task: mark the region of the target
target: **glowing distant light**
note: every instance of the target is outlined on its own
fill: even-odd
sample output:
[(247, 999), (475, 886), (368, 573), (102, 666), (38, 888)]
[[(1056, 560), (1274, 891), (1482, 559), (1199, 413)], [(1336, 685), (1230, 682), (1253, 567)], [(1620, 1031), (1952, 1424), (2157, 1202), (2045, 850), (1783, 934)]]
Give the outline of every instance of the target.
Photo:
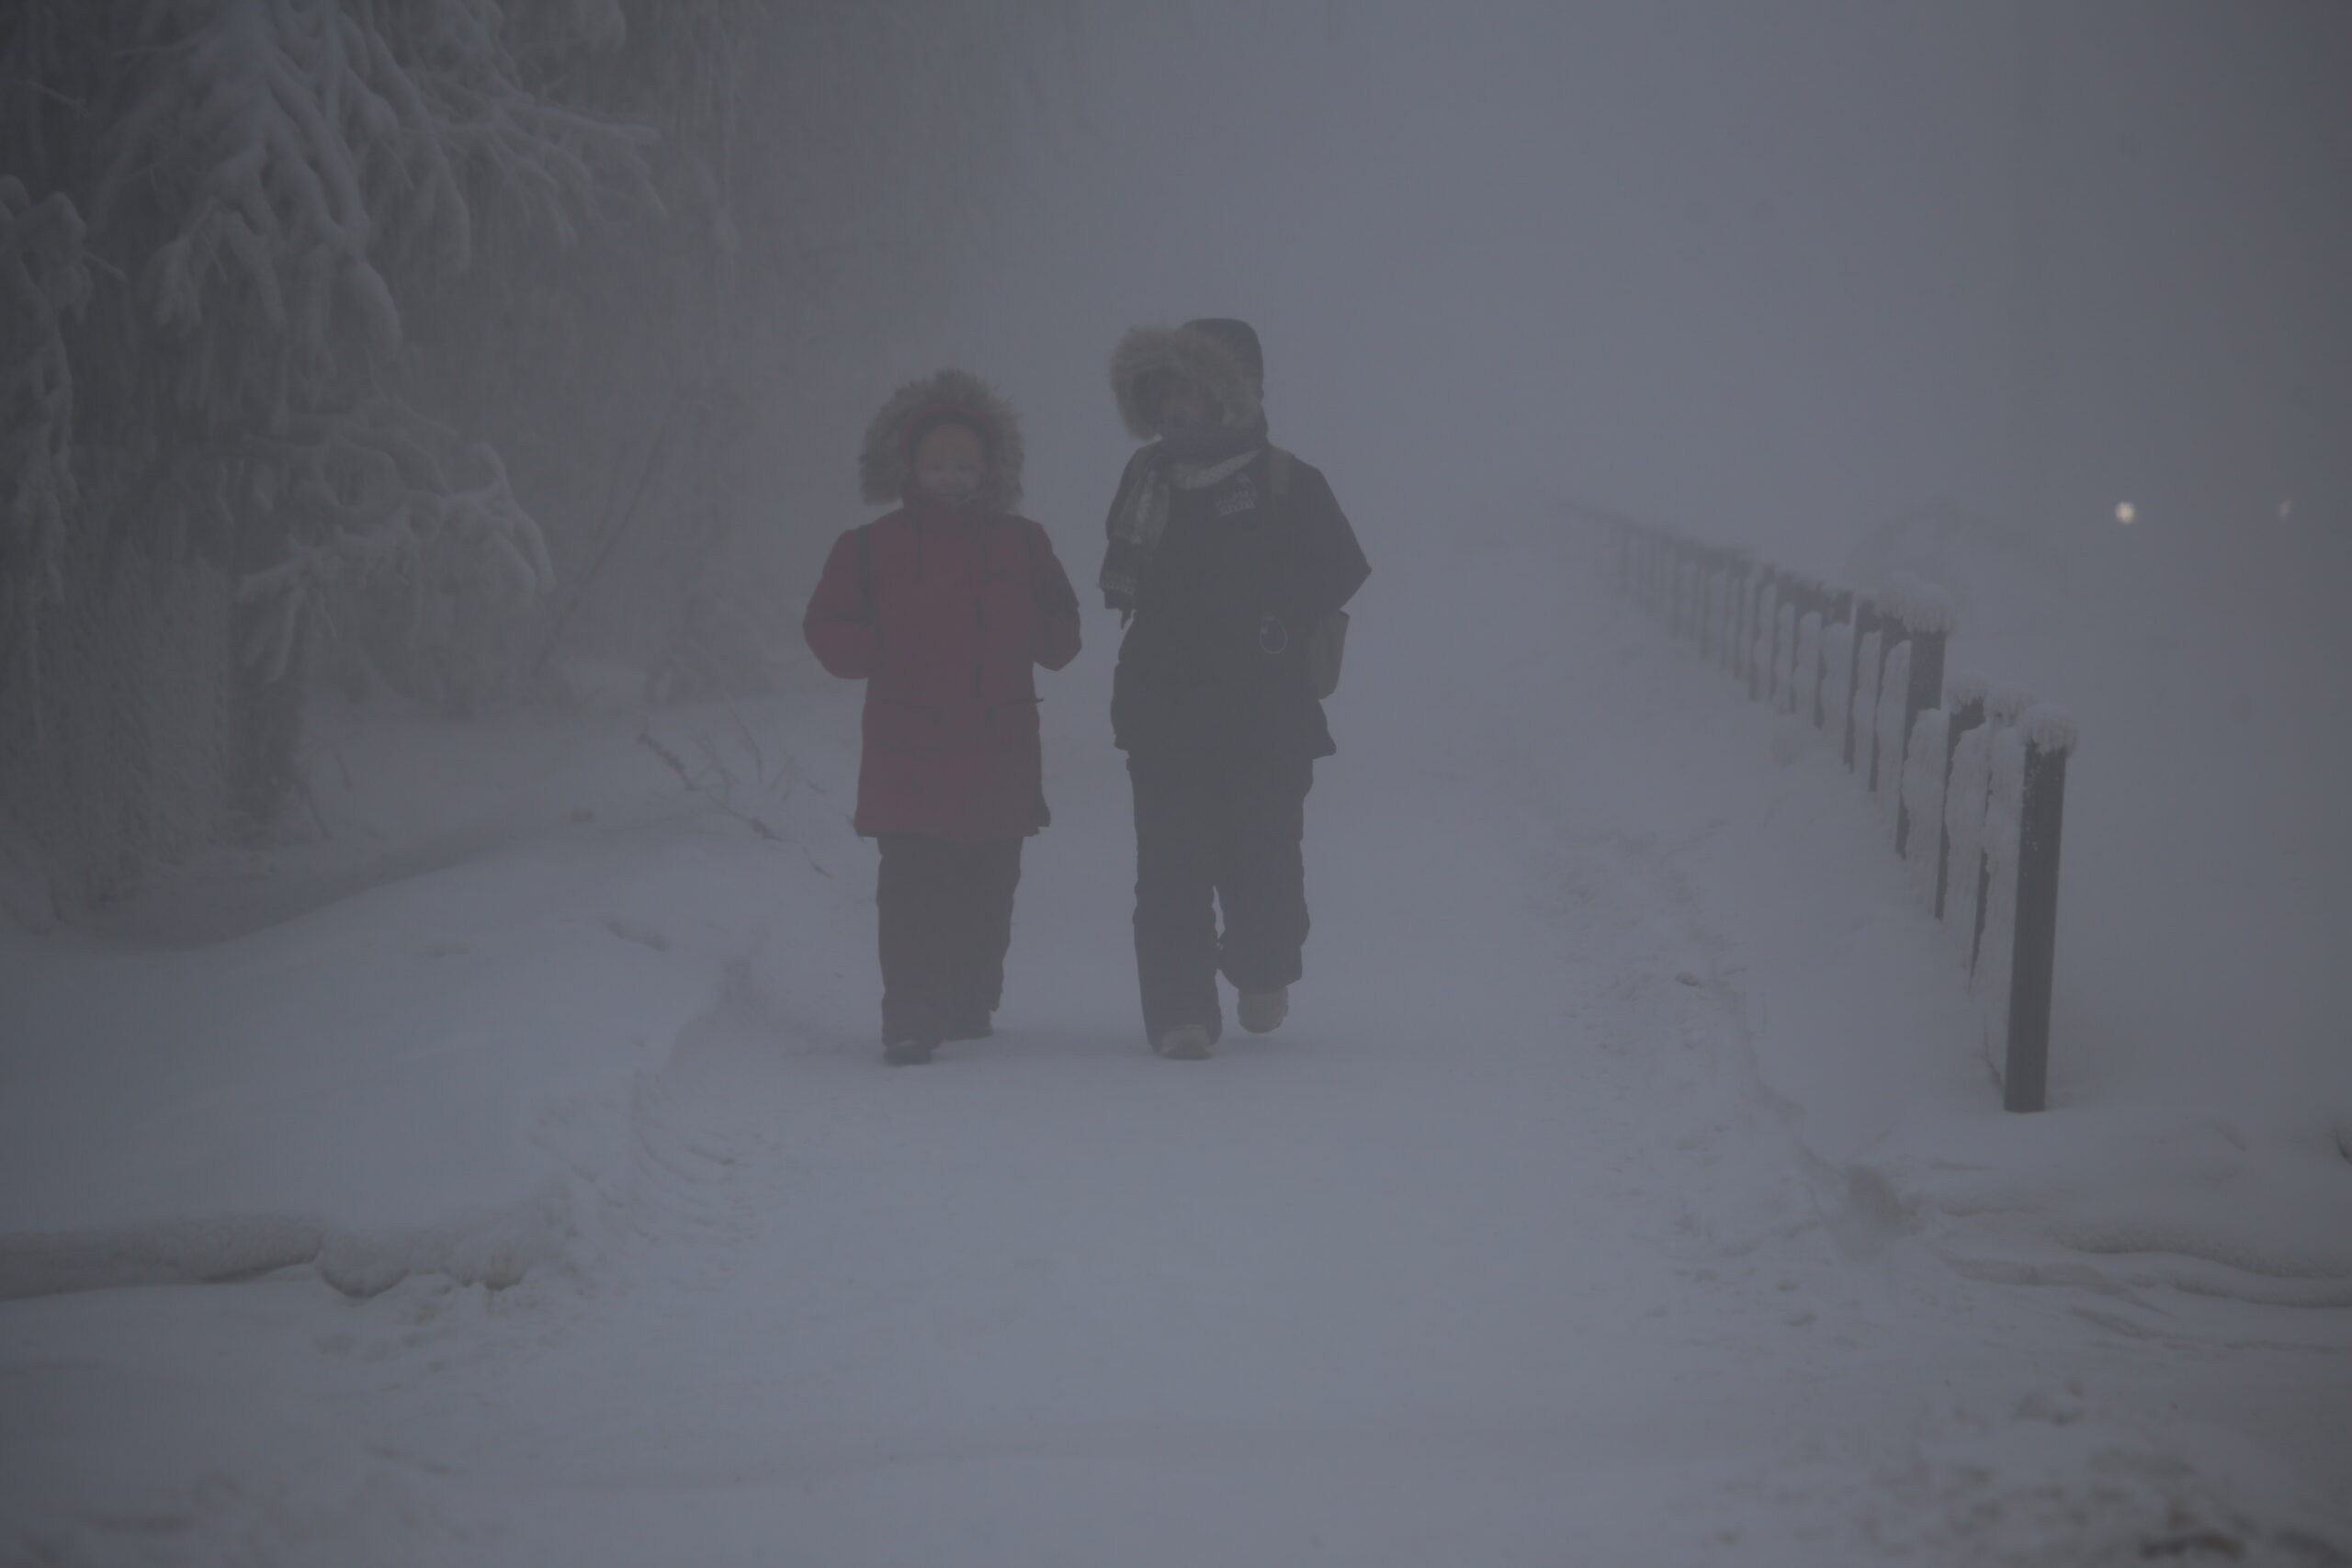
[(2279, 518), (2284, 519), (2289, 518), (2291, 514), (2293, 504), (2292, 497), (2281, 502), (2278, 509), (2278, 514)]
[(2119, 523), (2125, 525), (2131, 525), (2136, 519), (2136, 508), (2133, 503), (2127, 502), (2117, 503), (2114, 515)]

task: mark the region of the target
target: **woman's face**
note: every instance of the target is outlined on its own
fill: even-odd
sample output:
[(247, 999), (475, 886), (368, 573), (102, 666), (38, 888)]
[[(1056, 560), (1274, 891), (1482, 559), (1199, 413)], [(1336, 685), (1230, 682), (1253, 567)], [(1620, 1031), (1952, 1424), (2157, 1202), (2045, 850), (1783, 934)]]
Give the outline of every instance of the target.
[(929, 429), (917, 446), (914, 463), (916, 482), (922, 491), (939, 499), (957, 502), (967, 501), (978, 493), (988, 471), (985, 448), (978, 434), (959, 424), (943, 423)]
[(1202, 383), (1189, 377), (1179, 377), (1170, 385), (1161, 400), (1160, 421), (1163, 430), (1173, 430), (1217, 425), (1222, 421), (1222, 407), (1216, 396)]

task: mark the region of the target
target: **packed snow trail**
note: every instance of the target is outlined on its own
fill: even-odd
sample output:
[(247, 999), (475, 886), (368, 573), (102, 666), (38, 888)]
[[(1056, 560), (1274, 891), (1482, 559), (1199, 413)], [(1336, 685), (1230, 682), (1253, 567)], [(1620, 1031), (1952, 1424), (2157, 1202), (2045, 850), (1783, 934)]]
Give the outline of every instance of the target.
[[(118, 1292), (13, 1304), (11, 1376), (85, 1424), (58, 1439), (85, 1512), (43, 1537), (59, 1561), (232, 1561), (258, 1541), (292, 1560), (597, 1564), (1220, 1564), (2093, 1562), (2159, 1556), (2324, 1563), (2348, 1536), (2312, 1501), (2346, 1478), (2344, 1314), (2140, 1294), (2096, 1280), (2027, 1291), (1956, 1274), (1869, 1169), (1823, 1160), (1836, 1132), (1758, 1074), (1756, 1032), (1838, 979), (1754, 972), (1770, 933), (1723, 922), (1763, 908), (1695, 846), (1770, 844), (1776, 831), (1722, 784), (1751, 737), (1658, 699), (1702, 703), (1706, 686), (1627, 661), (1683, 656), (1561, 584), (1547, 560), (1472, 560), (1427, 613), (1452, 620), (1461, 663), (1444, 671), (1387, 655), (1368, 615), (1309, 810), (1310, 972), (1280, 1033), (1229, 1033), (1212, 1063), (1163, 1063), (1143, 1049), (1133, 995), (1125, 782), (1091, 712), (1058, 712), (1048, 755), (1057, 824), (1031, 844), (999, 1038), (947, 1047), (931, 1067), (885, 1070), (874, 1044), (869, 853), (845, 835), (803, 846), (825, 879), (778, 862), (769, 922), (636, 1100), (639, 1170), (616, 1228), (575, 1264), (492, 1292), (422, 1274), (357, 1303), (300, 1273), (216, 1292)], [(1817, 895), (1913, 972), (1867, 1000), (1894, 1047), (1958, 1061), (1899, 1078), (1987, 1096), (1949, 971), (1870, 883), (1871, 830), (1857, 819), (1852, 883)], [(648, 858), (650, 905), (734, 897), (708, 861)], [(139, 1534), (119, 1521), (194, 1464), (184, 1504)], [(88, 1472), (112, 1423), (141, 1433), (119, 1485)], [(854, 693), (817, 691), (795, 722), (848, 724)]]

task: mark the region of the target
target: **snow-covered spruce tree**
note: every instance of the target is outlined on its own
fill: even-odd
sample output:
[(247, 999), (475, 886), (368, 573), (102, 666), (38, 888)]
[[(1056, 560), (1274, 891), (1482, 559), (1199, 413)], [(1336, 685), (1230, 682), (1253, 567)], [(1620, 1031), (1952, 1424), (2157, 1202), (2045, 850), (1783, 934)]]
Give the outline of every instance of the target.
[(36, 204), (17, 177), (0, 173), (0, 584), (6, 595), (0, 603), (0, 672), (27, 664), (40, 613), (62, 597), (67, 518), (79, 505), (73, 470), (74, 382), (64, 333), (65, 319), (86, 302), (90, 287), (82, 219), (68, 197), (53, 192)]
[[(49, 344), (9, 394), (38, 409), (0, 470), (7, 642), (0, 670), (0, 848), (34, 846), (52, 908), (70, 916), (134, 886), (142, 869), (232, 827), (271, 821), (294, 787), (302, 694), (323, 665), (357, 691), (384, 685), (459, 712), (510, 685), (548, 629), (514, 612), (549, 604), (558, 574), (578, 582), (618, 538), (612, 623), (652, 630), (629, 650), (651, 661), (677, 626), (745, 621), (741, 554), (774, 538), (778, 496), (798, 482), (830, 503), (844, 437), (808, 414), (858, 418), (886, 333), (937, 307), (1042, 89), (1037, 68), (1069, 35), (1064, 0), (979, 7), (942, 0), (20, 0), (0, 10), (0, 172), (14, 176), (0, 342)], [(652, 481), (634, 520), (618, 502), (638, 477)]]
[[(540, 258), (525, 288), (444, 291), (459, 329), (431, 328), (435, 387), (453, 420), (492, 434), (543, 525), (560, 580), (561, 649), (614, 656), (652, 671), (656, 693), (677, 696), (753, 686), (765, 677), (763, 641), (794, 642), (788, 610), (850, 498), (843, 461), (868, 403), (933, 352), (937, 322), (1011, 176), (1023, 130), (1060, 91), (1053, 66), (1075, 33), (1064, 0), (1018, 0), (983, 8), (944, 0), (819, 0), (707, 7), (686, 27), (662, 6), (631, 0), (628, 50), (598, 56), (573, 80), (584, 102), (661, 131), (648, 156), (663, 214), (624, 220), (602, 244)], [(493, 356), (459, 351), (488, 336), (514, 346)]]
[[(0, 143), (8, 157), (0, 263), (0, 343), (8, 344), (9, 438), (0, 454), (7, 634), (0, 681), (0, 793), (16, 848), (40, 859), (51, 908), (68, 918), (133, 886), (141, 866), (231, 825), (267, 822), (293, 785), (303, 651), (332, 618), (364, 606), (400, 640), (383, 645), (435, 672), (440, 699), (462, 702), (501, 614), (552, 586), (544, 544), (493, 450), (434, 419), (416, 404), (403, 302), (431, 280), (480, 268), (479, 233), (496, 222), (567, 244), (606, 213), (653, 205), (643, 128), (570, 105), (555, 88), (564, 63), (622, 39), (612, 0), (541, 0), (508, 10), (488, 0), (20, 0), (0, 17)], [(216, 733), (182, 750), (225, 777), (224, 789), (156, 765), (154, 734), (194, 706), (216, 713)], [(211, 668), (226, 701), (161, 705), (139, 661)], [(219, 820), (155, 825), (187, 797), (211, 798)], [(195, 582), (231, 602), (216, 615), (180, 604)], [(191, 647), (153, 647), (157, 620), (184, 622)]]

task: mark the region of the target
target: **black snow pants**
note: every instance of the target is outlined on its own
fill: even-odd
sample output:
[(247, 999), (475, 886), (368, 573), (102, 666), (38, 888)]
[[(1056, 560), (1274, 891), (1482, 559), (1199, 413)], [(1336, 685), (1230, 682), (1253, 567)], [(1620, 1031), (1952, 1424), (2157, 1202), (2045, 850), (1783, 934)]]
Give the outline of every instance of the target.
[(1156, 1043), (1170, 1027), (1197, 1022), (1218, 1039), (1223, 1020), (1216, 977), (1220, 972), (1242, 993), (1259, 993), (1284, 987), (1300, 978), (1309, 923), (1303, 869), (1304, 804), (1312, 782), (1312, 760), (1303, 757), (1228, 757), (1197, 753), (1130, 755), (1137, 852), (1134, 928), (1146, 1038)]
[(881, 854), (876, 888), (878, 942), (884, 992), (882, 1007), (884, 1043), (972, 1037), (989, 1032), (989, 1016), (1000, 1003), (1023, 840), (1016, 838), (967, 844), (918, 833), (894, 832), (876, 835)]

